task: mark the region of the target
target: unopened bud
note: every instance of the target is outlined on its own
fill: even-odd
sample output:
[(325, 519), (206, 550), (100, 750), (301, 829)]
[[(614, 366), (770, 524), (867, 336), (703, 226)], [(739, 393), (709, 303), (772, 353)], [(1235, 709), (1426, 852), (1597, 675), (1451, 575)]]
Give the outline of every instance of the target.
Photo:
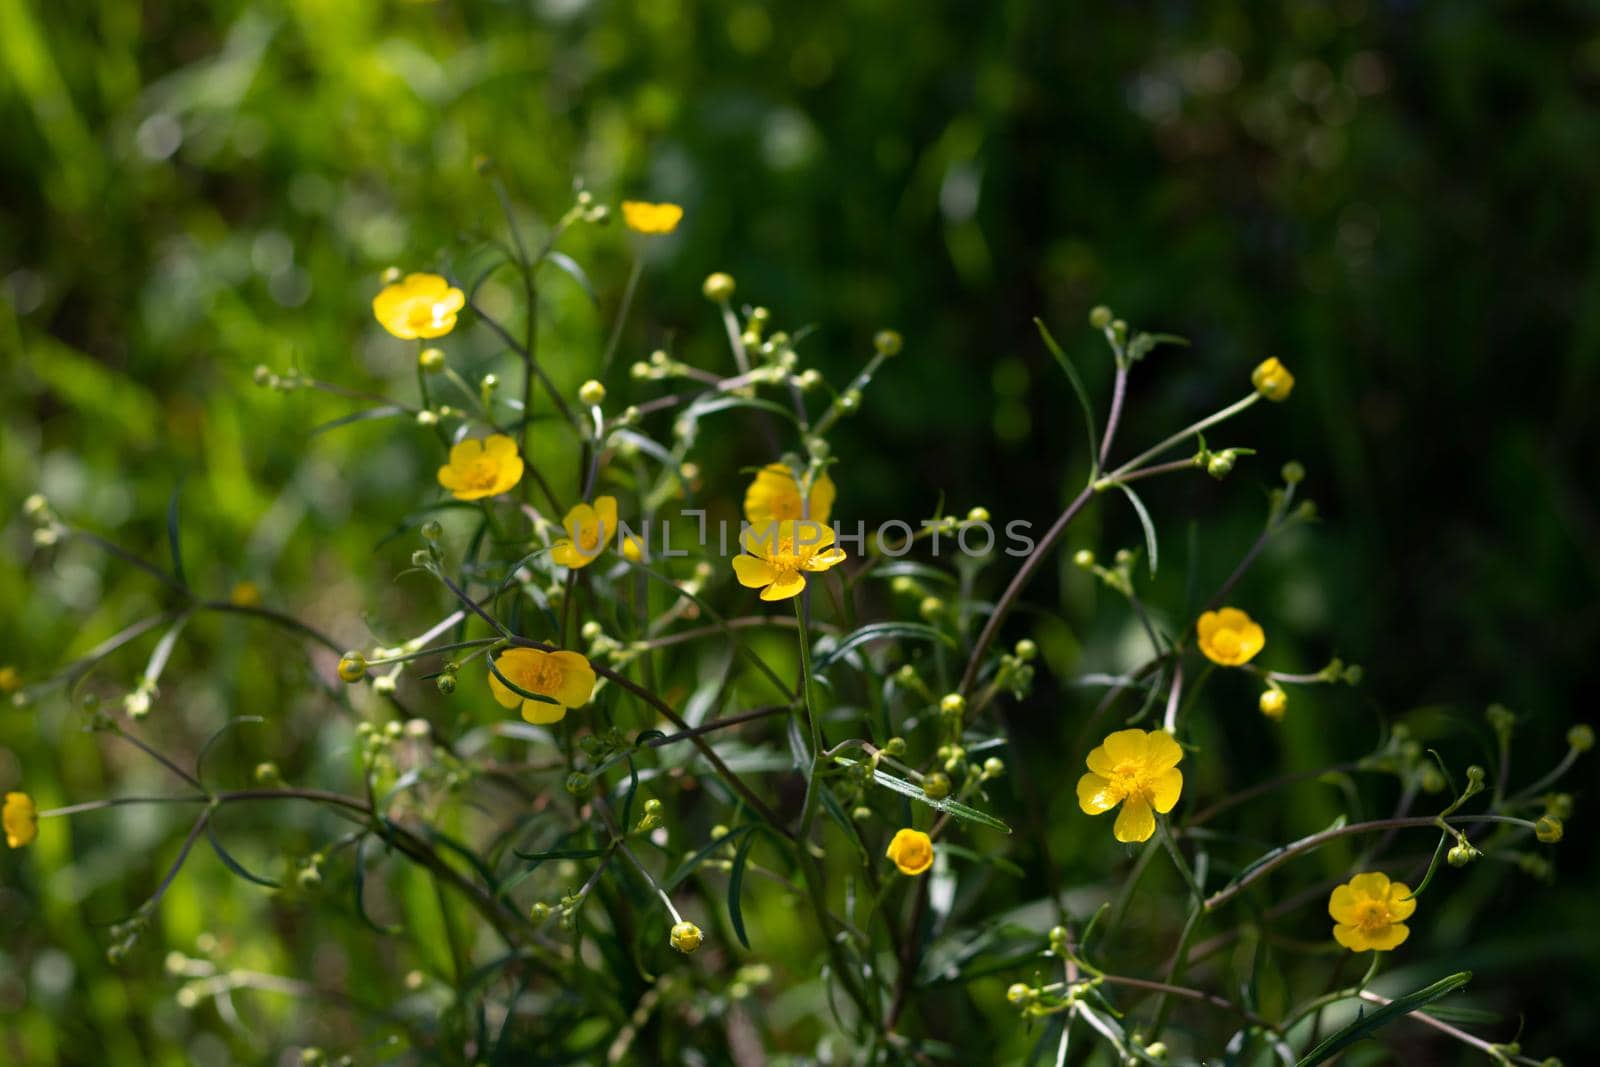
[(1552, 844), (1560, 842), (1564, 835), (1564, 825), (1561, 820), (1547, 814), (1541, 816), (1535, 823), (1535, 833), (1538, 840), (1546, 844)]
[(337, 670), (339, 678), (346, 683), (354, 683), (359, 681), (365, 676), (367, 668), (367, 662), (364, 656), (359, 652), (351, 651), (345, 653), (339, 661)]
[(948, 796), (951, 790), (951, 782), (949, 776), (941, 772), (934, 772), (925, 776), (923, 782), (923, 792), (930, 800), (941, 800)]
[(446, 364), (446, 359), (444, 351), (436, 346), (422, 349), (418, 356), (418, 366), (426, 373), (432, 374), (443, 370)]
[(882, 330), (876, 334), (873, 341), (876, 352), (886, 357), (891, 357), (898, 354), (902, 350), (903, 340), (898, 332), (891, 330)]
[(707, 299), (717, 302), (725, 302), (731, 298), (736, 288), (734, 279), (728, 274), (723, 272), (715, 272), (708, 276), (703, 283), (702, 291)]
[(599, 406), (604, 402), (606, 395), (606, 390), (603, 384), (596, 380), (591, 379), (583, 383), (578, 392), (580, 401), (586, 406)]

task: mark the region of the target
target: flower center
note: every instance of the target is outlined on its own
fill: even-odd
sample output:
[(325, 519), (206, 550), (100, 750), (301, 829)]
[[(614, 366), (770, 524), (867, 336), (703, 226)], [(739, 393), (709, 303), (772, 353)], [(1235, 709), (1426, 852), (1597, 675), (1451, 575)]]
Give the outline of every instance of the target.
[(576, 543), (587, 553), (592, 553), (596, 551), (601, 541), (601, 523), (593, 524), (580, 524), (577, 530)]
[(1214, 634), (1212, 640), (1218, 652), (1226, 656), (1231, 656), (1237, 654), (1241, 643), (1240, 636), (1236, 631), (1224, 629)]
[(1355, 925), (1364, 932), (1371, 933), (1391, 925), (1391, 919), (1386, 902), (1379, 900), (1368, 900), (1358, 906)]
[(473, 488), (484, 489), (492, 487), (497, 479), (499, 470), (499, 464), (493, 460), (486, 457), (482, 457), (473, 461), (466, 474), (466, 480)]
[(802, 505), (799, 495), (795, 494), (778, 496), (772, 500), (771, 507), (773, 516), (780, 520), (789, 520), (802, 518)]
[(1148, 800), (1152, 791), (1151, 776), (1147, 774), (1142, 764), (1134, 763), (1123, 763), (1117, 765), (1109, 779), (1112, 790), (1123, 797), (1142, 796)]
[(563, 673), (559, 667), (547, 660), (541, 660), (537, 663), (530, 665), (523, 674), (521, 684), (524, 689), (544, 695), (553, 695), (560, 689), (563, 679)]

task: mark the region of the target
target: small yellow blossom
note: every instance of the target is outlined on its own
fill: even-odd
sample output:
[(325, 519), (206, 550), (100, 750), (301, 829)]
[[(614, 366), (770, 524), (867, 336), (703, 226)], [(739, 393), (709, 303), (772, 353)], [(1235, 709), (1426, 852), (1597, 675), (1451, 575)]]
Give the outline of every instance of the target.
[(1282, 689), (1274, 688), (1268, 688), (1261, 693), (1259, 699), (1259, 710), (1265, 716), (1276, 721), (1280, 721), (1284, 718), (1287, 701), (1286, 693)]
[(1217, 611), (1206, 611), (1200, 617), (1196, 625), (1199, 648), (1208, 659), (1221, 666), (1240, 666), (1251, 660), (1264, 646), (1264, 630), (1241, 609), (1225, 607)]
[(745, 588), (762, 588), (761, 599), (771, 601), (793, 598), (805, 588), (805, 574), (825, 571), (847, 558), (843, 550), (832, 546), (835, 534), (831, 527), (812, 520), (771, 520), (748, 528), (741, 534), (741, 544), (746, 554), (735, 557), (732, 562), (738, 580)]
[(1403, 921), (1412, 915), (1416, 906), (1409, 887), (1403, 883), (1393, 882), (1382, 872), (1369, 872), (1356, 875), (1347, 883), (1334, 888), (1329, 899), (1328, 910), (1335, 923), (1332, 934), (1338, 943), (1353, 951), (1386, 951), (1394, 949), (1406, 940), (1410, 931)]
[(761, 469), (748, 488), (744, 500), (745, 519), (754, 526), (772, 519), (811, 519), (821, 523), (828, 523), (836, 494), (835, 484), (825, 472), (818, 474), (813, 482), (808, 500), (802, 497), (800, 486), (789, 467), (782, 462), (774, 462)]
[(34, 802), (30, 796), (21, 792), (9, 792), (5, 795), (3, 807), (0, 811), (0, 824), (3, 828), (8, 847), (15, 849), (29, 845), (37, 836), (37, 810)]
[(436, 338), (450, 333), (456, 325), (457, 315), (465, 304), (464, 292), (450, 285), (444, 277), (428, 273), (414, 273), (384, 287), (371, 303), (375, 316), (382, 326), (395, 337), (407, 340)]
[(646, 545), (643, 538), (635, 534), (629, 534), (621, 539), (621, 551), (624, 558), (631, 562), (640, 562), (646, 558)]
[(890, 842), (886, 854), (894, 863), (901, 873), (908, 876), (919, 876), (931, 868), (934, 856), (931, 839), (928, 834), (914, 829), (906, 828), (898, 831)]
[(1289, 397), (1295, 382), (1294, 376), (1288, 370), (1275, 356), (1261, 362), (1253, 371), (1251, 377), (1252, 385), (1259, 394), (1270, 401), (1281, 402)]
[(482, 440), (471, 438), (460, 440), (452, 447), (448, 464), (439, 468), (437, 476), (440, 485), (449, 490), (456, 499), (469, 501), (497, 495), (513, 488), (520, 480), (524, 471), (524, 463), (518, 452), (516, 442), (507, 435), (496, 434)]
[(1147, 841), (1156, 828), (1154, 812), (1165, 814), (1175, 806), (1182, 789), (1183, 777), (1176, 765), (1183, 758), (1183, 750), (1167, 731), (1130, 729), (1113, 732), (1087, 756), (1088, 772), (1081, 777), (1076, 787), (1081, 810), (1095, 816), (1122, 804), (1114, 826), (1114, 837), (1123, 843)]
[(703, 934), (700, 928), (693, 923), (686, 921), (680, 921), (673, 926), (670, 933), (670, 943), (673, 948), (684, 954), (691, 954), (699, 948), (703, 941)]
[(630, 229), (643, 234), (651, 235), (670, 234), (676, 229), (684, 214), (683, 208), (676, 204), (624, 200), (620, 205), (625, 223)]
[(500, 674), (525, 691), (553, 698), (557, 703), (529, 700), (509, 688), (491, 671), (489, 677), (490, 688), (497, 702), (503, 707), (515, 708), (520, 705), (522, 717), (528, 722), (541, 725), (555, 723), (564, 718), (567, 710), (583, 706), (591, 698), (596, 682), (596, 675), (588, 660), (579, 653), (571, 651), (546, 652), (538, 649), (518, 647), (507, 650), (494, 663)]
[(551, 557), (556, 563), (574, 570), (589, 565), (603, 552), (616, 532), (618, 526), (616, 498), (602, 495), (596, 499), (593, 506), (581, 503), (570, 509), (562, 522), (568, 536), (552, 545)]
[(21, 674), (15, 667), (8, 665), (0, 668), (0, 694), (10, 694), (21, 687)]
[(252, 607), (259, 606), (261, 602), (261, 594), (259, 588), (254, 582), (247, 580), (241, 580), (232, 587), (229, 597), (231, 605), (242, 607)]

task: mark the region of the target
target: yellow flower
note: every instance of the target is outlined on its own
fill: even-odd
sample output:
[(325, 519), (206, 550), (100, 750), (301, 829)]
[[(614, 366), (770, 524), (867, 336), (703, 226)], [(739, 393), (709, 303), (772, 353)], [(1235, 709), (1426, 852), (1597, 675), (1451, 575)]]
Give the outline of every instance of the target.
[(8, 665), (0, 668), (0, 694), (10, 694), (21, 687), (21, 676), (15, 667)]
[(1289, 397), (1295, 382), (1294, 376), (1288, 370), (1275, 356), (1261, 362), (1253, 371), (1251, 377), (1252, 385), (1259, 394), (1270, 401), (1281, 402)]
[(394, 283), (384, 287), (372, 302), (375, 317), (388, 332), (400, 339), (430, 339), (449, 334), (456, 325), (457, 315), (466, 303), (462, 290), (451, 286), (443, 276), (426, 273), (413, 273)]
[(825, 571), (846, 558), (844, 550), (831, 546), (835, 538), (833, 529), (819, 522), (807, 520), (771, 520), (744, 530), (740, 540), (746, 555), (736, 556), (732, 562), (738, 581), (747, 588), (761, 588), (761, 600), (774, 601), (794, 597), (805, 588), (805, 574)]
[(703, 941), (703, 934), (699, 927), (689, 921), (680, 921), (673, 926), (670, 932), (670, 943), (673, 948), (685, 954), (691, 954), (699, 948)]
[(621, 551), (625, 559), (636, 563), (645, 559), (646, 547), (644, 539), (635, 534), (630, 534), (622, 539)]
[(580, 707), (589, 701), (596, 683), (596, 675), (585, 656), (573, 651), (546, 652), (538, 649), (517, 647), (504, 652), (494, 663), (499, 672), (521, 689), (555, 699), (557, 703), (529, 700), (509, 688), (491, 671), (489, 677), (490, 688), (497, 702), (507, 708), (521, 707), (521, 715), (526, 721), (536, 724), (552, 724), (564, 718), (567, 710)]
[(1123, 804), (1113, 827), (1116, 840), (1127, 843), (1148, 841), (1156, 829), (1154, 812), (1165, 814), (1174, 807), (1180, 795), (1183, 779), (1176, 765), (1183, 757), (1182, 749), (1168, 732), (1130, 729), (1113, 732), (1086, 757), (1089, 772), (1081, 777), (1076, 787), (1081, 810), (1095, 816)]
[(1263, 691), (1260, 695), (1258, 704), (1260, 712), (1265, 716), (1276, 721), (1280, 721), (1284, 718), (1287, 701), (1286, 693), (1282, 689), (1270, 688)]
[(496, 434), (482, 440), (471, 438), (461, 440), (452, 447), (448, 464), (439, 468), (437, 476), (440, 484), (460, 500), (474, 500), (507, 492), (521, 480), (524, 464), (513, 439), (506, 435)]
[(582, 568), (593, 562), (605, 549), (618, 527), (616, 499), (610, 495), (596, 498), (593, 506), (582, 503), (575, 505), (562, 520), (568, 537), (558, 541), (552, 546), (551, 557), (557, 564), (574, 569)]
[(898, 831), (890, 842), (886, 854), (895, 864), (901, 873), (908, 876), (918, 876), (929, 870), (933, 862), (933, 851), (931, 839), (926, 833), (908, 828)]
[(1416, 906), (1408, 886), (1403, 883), (1393, 882), (1382, 872), (1369, 872), (1356, 875), (1347, 883), (1334, 888), (1329, 899), (1328, 910), (1335, 923), (1332, 934), (1338, 943), (1353, 951), (1386, 951), (1394, 949), (1406, 940), (1410, 931), (1403, 921), (1412, 915)]
[(247, 607), (259, 606), (261, 602), (261, 596), (259, 588), (254, 582), (247, 580), (241, 580), (235, 584), (230, 592), (230, 603), (236, 606)]
[(37, 809), (31, 797), (22, 792), (9, 792), (5, 795), (3, 807), (0, 811), (0, 824), (3, 828), (8, 846), (14, 849), (23, 847), (31, 843), (37, 836)]
[(683, 216), (683, 208), (677, 204), (667, 203), (655, 203), (625, 200), (620, 204), (625, 223), (631, 229), (639, 233), (652, 235), (673, 233)]
[(825, 472), (815, 477), (809, 496), (809, 510), (801, 494), (800, 487), (789, 467), (780, 461), (764, 466), (747, 489), (744, 502), (745, 519), (754, 526), (769, 520), (811, 519), (821, 523), (828, 523), (836, 494), (835, 485)]
[(1224, 666), (1240, 666), (1251, 660), (1264, 646), (1264, 630), (1241, 609), (1225, 607), (1217, 611), (1203, 612), (1196, 626), (1199, 647), (1203, 654), (1214, 663)]

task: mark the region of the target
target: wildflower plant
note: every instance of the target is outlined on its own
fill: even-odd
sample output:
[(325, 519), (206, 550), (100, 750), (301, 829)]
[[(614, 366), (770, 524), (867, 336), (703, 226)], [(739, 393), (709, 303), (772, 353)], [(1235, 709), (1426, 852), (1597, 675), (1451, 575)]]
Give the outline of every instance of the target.
[[(1341, 728), (1377, 738), (1367, 755), (1343, 766), (1229, 766), (1227, 733), (1303, 715), (1290, 689), (1355, 686), (1361, 669), (1336, 658), (1314, 673), (1282, 668), (1271, 603), (1240, 583), (1267, 545), (1316, 519), (1293, 462), (1269, 494), (1263, 528), (1222, 584), (1188, 605), (1154, 603), (1144, 576), (1171, 564), (1142, 491), (1155, 478), (1228, 478), (1255, 450), (1206, 440), (1262, 400), (1289, 402), (1296, 379), (1277, 357), (1230, 371), (1240, 398), (1118, 461), (1131, 419), (1129, 379), (1182, 339), (1135, 329), (1103, 307), (1089, 315), (1115, 372), (1103, 414), (1051, 332), (1038, 326), (1087, 427), (1086, 478), (1060, 512), (1014, 530), (981, 505), (866, 532), (854, 525), (850, 457), (835, 454), (830, 431), (867, 409), (878, 376), (912, 387), (915, 340), (878, 332), (850, 379), (830, 384), (795, 331), (719, 271), (703, 281), (707, 331), (726, 340), (723, 363), (699, 366), (664, 349), (617, 361), (644, 269), (635, 258), (603, 350), (580, 358), (598, 373), (571, 396), (559, 389), (537, 344), (550, 268), (592, 290), (562, 238), (612, 213), (583, 191), (535, 241), (509, 209), (505, 234), (441, 273), (393, 271), (371, 300), (376, 322), (416, 370), (414, 391), (378, 397), (286, 367), (258, 367), (256, 382), (284, 394), (311, 388), (361, 400), (339, 423), (378, 420), (436, 453), (415, 471), (399, 534), (413, 546), (405, 593), (401, 617), (372, 622), (384, 641), (331, 630), (253, 586), (216, 598), (186, 575), (183, 514), (173, 498), (167, 561), (142, 556), (33, 498), (25, 505), (41, 554), (77, 540), (148, 576), (160, 606), (70, 664), (6, 668), (8, 698), (40, 715), (79, 715), (87, 729), (149, 761), (172, 791), (79, 797), (40, 811), (25, 781), (3, 782), (7, 863), (21, 863), (53, 824), (135, 804), (168, 810), (183, 827), (146, 902), (106, 931), (113, 961), (160, 944), (183, 1007), (232, 1011), (243, 990), (288, 992), (352, 1017), (336, 1055), (422, 1063), (676, 1061), (728, 1030), (840, 1063), (934, 1062), (947, 1056), (945, 1014), (984, 1011), (1060, 1064), (1086, 1044), (1122, 1063), (1321, 1063), (1390, 1026), (1423, 1026), (1503, 1063), (1542, 1063), (1447, 1021), (1435, 1004), (1466, 985), (1465, 971), (1400, 990), (1383, 984), (1382, 959), (1439, 945), (1428, 928), (1458, 869), (1492, 856), (1544, 878), (1574, 805), (1552, 789), (1594, 741), (1582, 726), (1548, 776), (1520, 787), (1507, 779), (1515, 715), (1491, 710), (1496, 770), (1449, 767), (1402, 724), (1341, 705)], [(162, 898), (203, 850), (292, 917), (328, 897), (397, 968), (396, 988), (331, 1000), (296, 975), (268, 975), (219, 948), (162, 944)], [(308, 702), (348, 726), (348, 758), (310, 761), (319, 780), (287, 780), (279, 765), (296, 756), (254, 726), (291, 709), (218, 712), (195, 737), (163, 717), (165, 673), (190, 624), (209, 615), (250, 621), (302, 651)], [(1075, 567), (1138, 630), (1141, 654), (1115, 672), (1065, 676), (1072, 663), (1018, 608), (1071, 540)], [(1347, 814), (1285, 840), (1261, 841), (1228, 821), (1324, 776), (1347, 788), (1358, 775), (1394, 782), (1400, 799), (1386, 816)], [(277, 838), (278, 858), (246, 863), (227, 829), (234, 810), (312, 810), (305, 841)], [(1018, 718), (1024, 709), (1078, 723), (1079, 746), (1047, 753), (1051, 781), (1021, 781)], [(763, 452), (741, 475), (711, 479), (699, 431), (709, 421), (738, 421)], [(619, 210), (632, 243), (693, 228), (678, 205), (625, 200)], [(1093, 507), (1135, 522), (1139, 543), (1096, 550), (1075, 522)], [(995, 883), (1022, 875), (1022, 858), (1043, 878), (1031, 905), (994, 912)], [(204, 761), (221, 740), (248, 746), (253, 776), (223, 781)], [(801, 1022), (751, 1007), (752, 990), (778, 984), (797, 992)], [(493, 277), (515, 281), (522, 329), (481, 300)], [(805, 943), (764, 941), (771, 915), (803, 914)], [(427, 921), (406, 888), (420, 883), (433, 894)], [(1349, 953), (1372, 957), (1359, 981), (1347, 977)], [(467, 333), (491, 345), (487, 360), (460, 343)], [(289, 1037), (320, 1063), (311, 1030)]]

